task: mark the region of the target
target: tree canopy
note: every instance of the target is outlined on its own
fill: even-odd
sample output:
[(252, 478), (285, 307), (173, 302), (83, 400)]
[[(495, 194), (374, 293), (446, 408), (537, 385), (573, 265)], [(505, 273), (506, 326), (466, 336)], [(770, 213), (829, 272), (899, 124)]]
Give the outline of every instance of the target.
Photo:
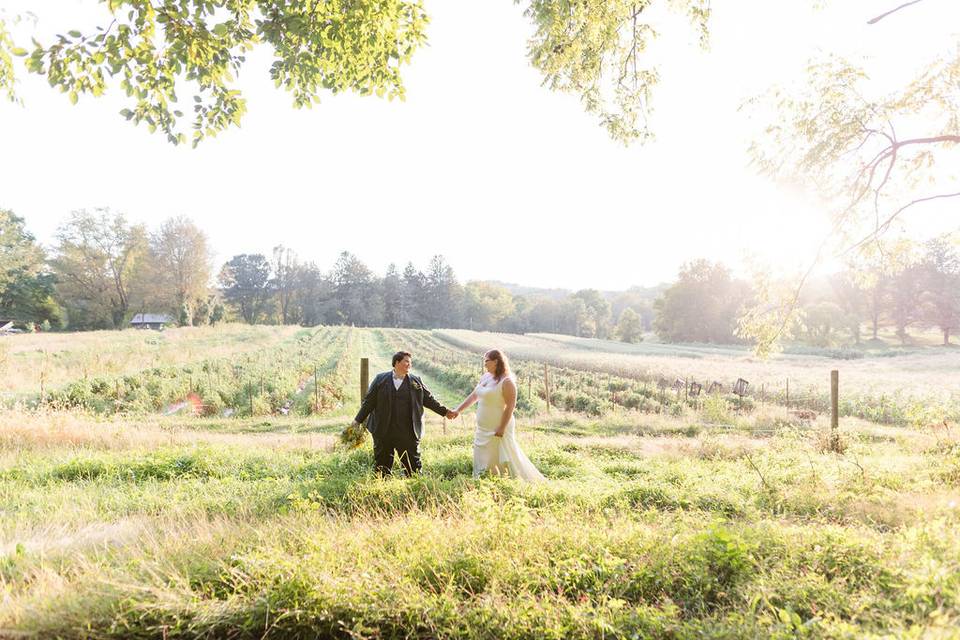
[[(428, 17), (421, 0), (305, 0), (291, 3), (284, 0), (101, 0), (110, 17), (94, 31), (67, 30), (47, 44), (34, 40), (31, 49), (14, 43), (0, 15), (0, 90), (13, 97), (15, 71), (11, 55), (25, 57), (27, 71), (43, 75), (75, 103), (83, 93), (99, 97), (116, 80), (131, 102), (121, 113), (129, 120), (164, 134), (171, 143), (198, 142), (240, 122), (247, 107), (236, 80), (253, 47), (268, 47), (276, 58), (269, 71), (274, 84), (291, 93), (295, 107), (308, 107), (319, 101), (322, 92), (351, 92), (404, 99), (405, 91), (400, 69), (426, 41)], [(651, 92), (660, 77), (655, 67), (644, 62), (643, 52), (658, 35), (647, 16), (659, 5), (683, 12), (706, 42), (710, 0), (589, 0), (573, 3), (566, 0), (517, 0), (536, 29), (529, 43), (529, 58), (551, 89), (578, 94), (588, 112), (595, 113), (613, 138), (626, 142), (651, 138), (645, 119), (651, 108)], [(181, 106), (181, 97), (192, 95), (191, 107)]]
[[(953, 170), (960, 158), (960, 49), (945, 31), (947, 47), (929, 59), (913, 58), (913, 72), (893, 89), (874, 81), (888, 70), (870, 66), (868, 61), (853, 62), (830, 51), (810, 61), (801, 82), (774, 87), (750, 103), (773, 114), (749, 148), (761, 173), (804, 187), (821, 198), (832, 217), (832, 229), (807, 271), (780, 304), (768, 304), (742, 323), (743, 333), (758, 342), (762, 353), (783, 335), (797, 307), (804, 284), (828, 247), (836, 254), (856, 258), (884, 253), (881, 238), (904, 212), (925, 204), (960, 197), (960, 188)], [(887, 19), (909, 23), (911, 10), (926, 0), (913, 0), (866, 20), (871, 26)]]
[(0, 209), (0, 317), (30, 323), (41, 323), (45, 321), (60, 325), (62, 318), (61, 310), (54, 300), (53, 278), (46, 268), (44, 252), (26, 228), (24, 219), (8, 210)]
[(73, 212), (68, 220), (58, 228), (55, 234), (56, 244), (51, 264), (57, 277), (60, 295), (71, 302), (66, 308), (73, 322), (93, 328), (122, 328), (131, 305), (130, 285), (141, 262), (147, 254), (147, 235), (143, 225), (130, 225), (123, 214), (106, 209), (92, 211), (82, 210)]

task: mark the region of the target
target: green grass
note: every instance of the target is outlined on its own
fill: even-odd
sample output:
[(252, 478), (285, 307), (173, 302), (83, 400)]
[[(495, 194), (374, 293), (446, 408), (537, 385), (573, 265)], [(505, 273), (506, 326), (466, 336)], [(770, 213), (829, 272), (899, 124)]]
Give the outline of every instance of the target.
[(581, 638), (956, 637), (960, 615), (960, 443), (948, 433), (881, 428), (858, 422), (844, 424), (845, 454), (824, 452), (819, 432), (785, 429), (758, 439), (747, 430), (720, 433), (690, 426), (684, 418), (634, 415), (592, 420), (569, 416), (526, 418), (519, 425), (522, 445), (550, 482), (533, 486), (506, 479), (471, 479), (471, 430), (457, 421), (446, 436), (428, 425), (422, 477), (381, 480), (372, 475), (370, 445), (350, 453), (330, 448), (338, 419), (203, 420), (165, 419), (146, 424), (23, 414), (0, 422), (0, 455), (0, 586), (0, 635), (77, 638), (184, 637), (286, 638), (347, 637)]
[[(753, 363), (745, 353), (687, 344), (691, 357), (679, 358), (663, 345), (625, 348), (598, 341), (516, 336), (496, 345), (497, 335), (458, 333), (459, 346), (430, 331), (335, 329), (312, 350), (292, 343), (296, 335), (262, 331), (261, 359), (288, 378), (274, 404), (292, 397), (293, 412), (279, 416), (272, 406), (255, 416), (116, 415), (15, 409), (0, 412), (0, 637), (121, 638), (763, 638), (960, 637), (960, 433), (940, 404), (927, 405), (914, 393), (918, 388), (935, 395), (956, 377), (954, 352), (942, 350), (845, 362), (841, 382), (862, 375), (860, 396), (841, 389), (841, 410), (874, 420), (843, 419), (840, 455), (827, 449), (827, 419), (803, 420), (768, 400), (739, 413), (720, 395), (699, 408), (676, 402), (657, 414), (604, 405), (601, 415), (544, 414), (533, 376), (545, 360), (584, 367), (554, 378), (556, 394), (625, 393), (617, 375), (690, 364), (731, 377), (744, 370), (815, 377), (838, 361), (811, 355), (789, 355), (771, 363)], [(374, 478), (369, 438), (360, 451), (341, 451), (332, 444), (361, 401), (357, 358), (370, 357), (370, 375), (389, 369), (389, 355), (401, 347), (414, 351), (414, 369), (441, 402), (453, 407), (473, 387), (476, 348), (483, 344), (529, 360), (521, 385), (531, 402), (517, 420), (522, 446), (549, 481), (533, 487), (505, 479), (472, 479), (472, 412), (453, 422), (426, 411), (422, 477)], [(317, 411), (310, 408), (313, 362), (335, 401)], [(169, 366), (183, 372), (206, 357), (198, 353)]]

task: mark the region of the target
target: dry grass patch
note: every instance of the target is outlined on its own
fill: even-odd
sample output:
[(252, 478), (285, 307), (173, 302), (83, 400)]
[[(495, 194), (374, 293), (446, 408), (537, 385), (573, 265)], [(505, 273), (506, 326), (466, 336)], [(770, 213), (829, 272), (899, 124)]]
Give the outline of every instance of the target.
[[(61, 449), (125, 450), (202, 444), (257, 447), (270, 450), (305, 449), (332, 450), (337, 438), (330, 434), (309, 432), (297, 433), (280, 425), (302, 423), (302, 420), (278, 420), (276, 426), (271, 423), (269, 432), (231, 432), (204, 430), (180, 419), (165, 419), (161, 417), (147, 417), (139, 419), (101, 417), (75, 412), (47, 410), (0, 410), (0, 454), (15, 454), (34, 450)], [(338, 424), (343, 420), (325, 420), (322, 424)]]

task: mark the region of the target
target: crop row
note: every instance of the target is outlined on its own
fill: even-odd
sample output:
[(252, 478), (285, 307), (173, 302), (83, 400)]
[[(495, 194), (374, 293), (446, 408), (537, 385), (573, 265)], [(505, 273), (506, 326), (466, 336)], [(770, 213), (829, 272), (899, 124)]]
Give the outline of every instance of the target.
[(314, 411), (323, 411), (337, 405), (342, 397), (342, 389), (337, 385), (336, 365), (347, 346), (353, 329), (340, 327), (322, 327), (316, 330), (301, 330), (293, 339), (276, 346), (230, 358), (208, 359), (182, 366), (158, 367), (123, 376), (86, 378), (75, 381), (40, 399), (41, 404), (61, 408), (80, 408), (102, 413), (112, 412), (142, 414), (190, 409), (206, 415), (267, 415), (295, 406), (312, 378), (324, 377), (319, 392), (314, 390)]
[[(771, 384), (769, 380), (745, 385), (742, 398), (731, 393), (735, 379), (720, 382), (716, 380), (669, 377), (636, 367), (612, 370), (606, 365), (574, 369), (564, 366), (564, 359), (545, 354), (534, 361), (541, 370), (547, 365), (555, 388), (572, 392), (573, 396), (557, 395), (553, 404), (587, 407), (586, 413), (599, 414), (603, 408), (591, 405), (591, 398), (597, 395), (583, 392), (593, 386), (607, 386), (611, 393), (607, 399), (614, 405), (649, 411), (661, 411), (665, 409), (650, 402), (669, 405), (665, 408), (674, 413), (684, 404), (702, 404), (710, 400), (705, 397), (711, 389), (719, 391), (728, 406), (744, 410), (764, 403), (816, 413), (829, 413), (831, 401), (829, 385), (800, 385), (786, 378)], [(883, 391), (845, 391), (842, 379), (838, 406), (840, 416), (856, 417), (879, 423), (906, 426), (923, 426), (960, 422), (960, 394), (920, 397)], [(430, 333), (432, 348), (439, 349), (444, 346), (450, 349), (478, 353), (477, 344), (446, 333)]]
[[(547, 407), (548, 395), (550, 407), (596, 416), (603, 415), (617, 409), (634, 410), (649, 413), (681, 413), (684, 406), (696, 407), (700, 400), (686, 391), (670, 389), (643, 381), (602, 373), (578, 370), (530, 360), (512, 360), (511, 365), (518, 380), (519, 397), (518, 409), (522, 411), (536, 411)], [(467, 393), (474, 388), (482, 371), (479, 353), (445, 343), (425, 332), (407, 330), (397, 334), (418, 353), (417, 366), (449, 385)], [(754, 406), (749, 398), (742, 399), (727, 395), (720, 397), (746, 411)]]

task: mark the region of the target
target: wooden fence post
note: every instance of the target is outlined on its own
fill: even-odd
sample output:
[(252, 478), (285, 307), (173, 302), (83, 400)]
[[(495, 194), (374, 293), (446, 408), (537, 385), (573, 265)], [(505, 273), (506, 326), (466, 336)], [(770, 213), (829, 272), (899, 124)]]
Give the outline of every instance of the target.
[(787, 378), (786, 381), (786, 398), (785, 402), (788, 409), (790, 405), (789, 381), (789, 378)]
[(318, 382), (318, 371), (316, 365), (314, 368), (314, 372), (315, 394), (314, 392), (315, 400), (315, 411), (319, 413), (320, 407), (319, 385)]
[(839, 374), (838, 370), (831, 370), (831, 445), (838, 451), (839, 439), (838, 429), (839, 425)]
[(548, 370), (548, 366), (545, 362), (544, 367), (544, 375), (545, 397), (547, 409), (547, 412), (550, 413), (551, 402), (550, 397), (550, 392)]
[(369, 384), (369, 358), (361, 358), (360, 363), (360, 394), (361, 402), (366, 395)]

